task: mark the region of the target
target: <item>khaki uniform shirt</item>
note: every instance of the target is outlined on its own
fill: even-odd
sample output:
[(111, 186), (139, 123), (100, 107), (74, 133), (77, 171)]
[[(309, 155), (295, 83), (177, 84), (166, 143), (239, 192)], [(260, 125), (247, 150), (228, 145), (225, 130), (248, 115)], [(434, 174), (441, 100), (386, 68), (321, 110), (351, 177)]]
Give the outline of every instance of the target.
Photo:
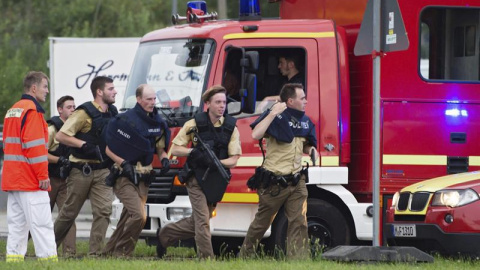
[(265, 136), (267, 145), (266, 146), (266, 154), (265, 161), (263, 167), (269, 171), (273, 172), (276, 175), (286, 175), (293, 174), (299, 172), (302, 168), (301, 164), (301, 160), (303, 155), (303, 148), (307, 143), (306, 138), (302, 137), (294, 137), (294, 140), (290, 143), (279, 142), (274, 138), (266, 134)]
[[(173, 144), (186, 147), (189, 143), (193, 141), (194, 135), (193, 131), (190, 135), (185, 134), (193, 128), (191, 127), (196, 127), (195, 119), (192, 119), (186, 122), (172, 142)], [(228, 146), (228, 156), (241, 155), (242, 153), (240, 139), (240, 135), (237, 127), (235, 127), (230, 139)], [(223, 115), (215, 124), (214, 122), (214, 127), (220, 127), (224, 121)], [(196, 145), (196, 142), (193, 143)]]
[[(74, 137), (78, 132), (86, 133), (86, 132), (90, 131), (92, 125), (92, 121), (91, 117), (87, 114), (85, 110), (81, 109), (79, 110), (75, 110), (69, 117), (62, 127), (60, 131), (66, 134), (66, 135)], [(95, 160), (81, 159), (70, 155), (69, 160), (72, 162), (80, 163), (83, 162), (95, 163), (99, 163), (101, 161)], [(101, 106), (92, 100), (93, 105), (100, 111), (103, 112)]]

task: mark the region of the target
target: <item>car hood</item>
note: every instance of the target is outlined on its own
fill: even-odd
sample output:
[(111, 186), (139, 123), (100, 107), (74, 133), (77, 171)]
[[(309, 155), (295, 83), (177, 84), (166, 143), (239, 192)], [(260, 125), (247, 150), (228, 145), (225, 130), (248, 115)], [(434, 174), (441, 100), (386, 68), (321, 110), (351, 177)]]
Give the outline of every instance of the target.
[(413, 184), (402, 189), (401, 192), (409, 192), (413, 193), (422, 191), (427, 192), (435, 192), (442, 189), (455, 187), (459, 188), (468, 182), (475, 181), (475, 180), (480, 181), (480, 171), (476, 171), (474, 172), (470, 172), (450, 175), (444, 176), (423, 181)]

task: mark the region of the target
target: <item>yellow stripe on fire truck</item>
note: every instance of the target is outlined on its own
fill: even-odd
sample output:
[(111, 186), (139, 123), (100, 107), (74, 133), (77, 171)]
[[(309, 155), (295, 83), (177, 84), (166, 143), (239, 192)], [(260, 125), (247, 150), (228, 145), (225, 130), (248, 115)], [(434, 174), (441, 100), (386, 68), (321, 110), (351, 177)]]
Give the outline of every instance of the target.
[[(383, 155), (383, 164), (386, 165), (440, 165), (447, 166), (447, 155)], [(469, 166), (480, 166), (480, 156), (469, 156)]]
[(335, 37), (335, 33), (330, 31), (331, 32), (271, 32), (259, 33), (255, 32), (251, 33), (240, 33), (228, 34), (224, 36), (224, 40), (234, 39), (238, 39), (261, 38), (331, 38)]

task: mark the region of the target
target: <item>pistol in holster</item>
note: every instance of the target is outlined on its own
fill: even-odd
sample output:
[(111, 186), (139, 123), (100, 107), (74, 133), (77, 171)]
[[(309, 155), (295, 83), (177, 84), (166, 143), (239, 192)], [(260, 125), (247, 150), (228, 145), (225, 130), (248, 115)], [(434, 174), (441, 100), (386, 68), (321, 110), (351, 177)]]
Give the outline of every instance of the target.
[(71, 164), (69, 161), (68, 164), (65, 164), (60, 167), (59, 171), (59, 175), (62, 180), (66, 180), (68, 177), (72, 168)]

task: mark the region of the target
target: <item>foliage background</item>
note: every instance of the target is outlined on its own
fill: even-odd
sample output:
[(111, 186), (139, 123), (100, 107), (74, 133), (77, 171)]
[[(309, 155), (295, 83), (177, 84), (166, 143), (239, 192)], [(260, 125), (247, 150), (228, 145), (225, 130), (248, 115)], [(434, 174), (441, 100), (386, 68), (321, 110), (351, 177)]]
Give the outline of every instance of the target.
[[(20, 98), (22, 91), (22, 80), (26, 73), (31, 70), (41, 71), (48, 75), (49, 43), (47, 37), (141, 37), (146, 33), (156, 29), (166, 27), (170, 25), (173, 0), (39, 0), (0, 0), (0, 7), (0, 78), (0, 115), (2, 123), (7, 109)], [(278, 17), (278, 4), (269, 4), (267, 0), (260, 0), (262, 15), (266, 17)], [(226, 3), (228, 18), (236, 18), (238, 13), (238, 1), (232, 0), (222, 0)], [(188, 0), (177, 0), (177, 10), (182, 14)], [(206, 0), (210, 11), (217, 10), (218, 0)], [(42, 104), (47, 111), (46, 115), (50, 115), (49, 100)]]

